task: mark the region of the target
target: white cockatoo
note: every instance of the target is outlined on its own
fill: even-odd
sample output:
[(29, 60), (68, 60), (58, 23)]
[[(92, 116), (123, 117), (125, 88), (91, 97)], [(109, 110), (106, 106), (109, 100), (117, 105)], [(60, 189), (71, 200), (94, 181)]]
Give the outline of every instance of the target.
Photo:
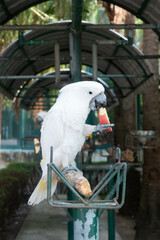
[[(76, 166), (75, 161), (76, 155), (81, 149), (85, 141), (86, 137), (90, 135), (93, 131), (102, 131), (106, 129), (113, 124), (107, 125), (108, 124), (94, 126), (94, 125), (85, 124), (88, 115), (91, 110), (98, 110), (102, 106), (106, 105), (106, 97), (104, 93), (104, 87), (100, 83), (93, 81), (82, 81), (78, 82), (69, 84), (62, 88), (56, 102), (48, 112), (44, 119), (41, 129), (41, 139), (40, 139), (42, 151), (42, 159), (40, 164), (42, 169), (42, 176), (37, 186), (32, 194), (29, 199), (28, 204), (30, 205), (34, 205), (39, 203), (43, 200), (47, 198), (47, 165), (50, 161), (50, 149), (53, 145), (53, 163), (62, 171), (70, 166)], [(53, 172), (52, 179), (52, 188), (51, 193), (54, 194), (57, 184), (56, 174)]]

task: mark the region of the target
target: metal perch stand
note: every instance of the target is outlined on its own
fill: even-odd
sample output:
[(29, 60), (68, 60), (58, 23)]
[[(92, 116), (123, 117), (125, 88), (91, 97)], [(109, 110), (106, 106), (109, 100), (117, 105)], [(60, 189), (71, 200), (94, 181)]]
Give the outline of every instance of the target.
[[(127, 169), (127, 165), (124, 161), (123, 163), (120, 161), (121, 157), (121, 152), (119, 148), (116, 149), (117, 157), (118, 162), (113, 165), (106, 173), (105, 175), (96, 186), (93, 190), (93, 194), (90, 198), (85, 198), (80, 194), (78, 192), (67, 179), (61, 171), (57, 168), (53, 162), (53, 147), (51, 147), (51, 159), (48, 165), (48, 172), (47, 193), (48, 203), (54, 207), (67, 208), (71, 208), (72, 210), (73, 232), (69, 238), (69, 240), (99, 240), (99, 222), (100, 212), (104, 209), (117, 209), (121, 208), (124, 203), (125, 198), (126, 178)], [(76, 200), (54, 200), (51, 195), (52, 171), (54, 171), (57, 175), (72, 192)], [(114, 185), (113, 183), (112, 188), (108, 187), (107, 189), (109, 190), (105, 200), (98, 200), (96, 199), (99, 193), (113, 181), (114, 179)], [(121, 199), (120, 198), (120, 185), (122, 182)]]

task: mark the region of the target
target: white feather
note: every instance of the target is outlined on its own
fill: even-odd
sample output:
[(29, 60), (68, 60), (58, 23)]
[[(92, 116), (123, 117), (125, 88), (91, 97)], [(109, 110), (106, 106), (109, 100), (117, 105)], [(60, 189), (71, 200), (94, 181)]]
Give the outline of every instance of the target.
[[(47, 197), (46, 187), (45, 187), (47, 179), (47, 165), (50, 161), (50, 147), (53, 146), (53, 161), (56, 166), (62, 170), (70, 164), (74, 165), (75, 164), (74, 160), (77, 154), (81, 149), (84, 143), (86, 136), (92, 133), (94, 126), (86, 125), (85, 122), (90, 111), (89, 104), (92, 98), (98, 95), (99, 93), (104, 92), (104, 87), (99, 83), (91, 81), (81, 81), (81, 82), (70, 84), (62, 88), (60, 91), (59, 97), (54, 105), (49, 111), (45, 117), (41, 130), (41, 143), (43, 160), (41, 163), (42, 172), (42, 177), (39, 183), (32, 194), (28, 202), (31, 205), (37, 204), (43, 200)], [(53, 184), (52, 191), (52, 195), (56, 188), (57, 182), (56, 179)], [(89, 94), (90, 91), (93, 94)]]

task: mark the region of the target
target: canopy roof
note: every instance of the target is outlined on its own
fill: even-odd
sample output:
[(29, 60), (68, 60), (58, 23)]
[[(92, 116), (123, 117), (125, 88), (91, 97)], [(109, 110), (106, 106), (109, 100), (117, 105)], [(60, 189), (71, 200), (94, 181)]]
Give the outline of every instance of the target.
[[(12, 100), (15, 96), (19, 96), (32, 78), (32, 75), (35, 75), (49, 68), (54, 66), (55, 55), (54, 54), (54, 42), (58, 41), (60, 45), (60, 60), (61, 64), (69, 64), (70, 60), (69, 43), (69, 34), (71, 30), (71, 21), (64, 21), (53, 23), (53, 30), (41, 30), (31, 31), (25, 34), (23, 39), (19, 42), (18, 39), (7, 47), (0, 56), (0, 88), (4, 95), (6, 95)], [(124, 45), (124, 41), (127, 44), (127, 39), (123, 37), (116, 32), (111, 30), (95, 29), (89, 27), (95, 24), (86, 23), (82, 23), (82, 38), (81, 47), (82, 65), (91, 66), (92, 68), (92, 43), (96, 41), (101, 42), (98, 46), (98, 70), (102, 73), (106, 75), (106, 79), (111, 79), (114, 83), (115, 88), (117, 88), (120, 97), (127, 97), (133, 93), (135, 94), (142, 90), (146, 82), (153, 74), (153, 70), (148, 60), (134, 58), (134, 56), (139, 56), (143, 55), (134, 45)], [(113, 45), (110, 40), (115, 40)], [(105, 41), (109, 39), (108, 43)], [(103, 40), (105, 43), (102, 45)]]
[[(108, 2), (116, 5), (130, 12), (142, 20), (146, 23), (151, 24), (158, 24), (160, 21), (159, 17), (160, 1), (154, 0), (105, 0), (103, 1)], [(160, 38), (160, 29), (154, 29), (154, 30), (158, 35)]]
[[(55, 75), (55, 71), (43, 75), (44, 78), (38, 78), (33, 81), (23, 92), (21, 96), (18, 100), (18, 107), (21, 107), (27, 109), (35, 108), (40, 101), (41, 104), (42, 98), (47, 98), (50, 90), (53, 89), (58, 89), (58, 91), (60, 86), (56, 85)], [(115, 94), (114, 93), (110, 88), (106, 82), (99, 78), (96, 80), (101, 83), (102, 83), (105, 88), (105, 92), (107, 97), (107, 108), (110, 109), (118, 104), (118, 99), (117, 99)], [(62, 71), (61, 69), (61, 87), (72, 82), (69, 75), (71, 70), (67, 69), (63, 69)], [(87, 81), (91, 80), (91, 73), (86, 72), (82, 71), (82, 75), (85, 77), (82, 79)], [(54, 98), (54, 99), (58, 96), (54, 95), (49, 95), (50, 98)], [(45, 106), (45, 103), (43, 100), (43, 109), (46, 105), (46, 107), (48, 107), (48, 103), (47, 102)]]
[(48, 1), (46, 0), (28, 0), (30, 1), (24, 0), (1, 0), (0, 3), (0, 24), (4, 24), (11, 19), (17, 15), (21, 12), (29, 8), (30, 7), (43, 2)]
[[(154, 0), (107, 0), (103, 0), (105, 1), (119, 6), (125, 9), (144, 21), (146, 23), (156, 24), (159, 23), (159, 17), (160, 1)], [(18, 14), (28, 8), (34, 5), (47, 1), (48, 0), (28, 0), (30, 1), (22, 0), (1, 0), (0, 3), (0, 24), (4, 24)], [(155, 30), (159, 36), (160, 36), (160, 30)]]

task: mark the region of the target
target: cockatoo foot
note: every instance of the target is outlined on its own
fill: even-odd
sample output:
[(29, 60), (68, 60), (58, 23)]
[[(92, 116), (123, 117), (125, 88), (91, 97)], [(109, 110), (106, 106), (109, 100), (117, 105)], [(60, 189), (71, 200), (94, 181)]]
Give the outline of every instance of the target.
[[(62, 172), (67, 179), (75, 188), (79, 193), (86, 197), (90, 197), (92, 195), (92, 191), (90, 185), (88, 181), (83, 175), (82, 171), (81, 171), (75, 166), (69, 165), (62, 171), (64, 172)], [(57, 180), (61, 182), (61, 179), (59, 179)]]
[(109, 128), (114, 127), (114, 124), (99, 124), (95, 127), (95, 131), (101, 132)]
[(69, 171), (72, 170), (77, 171), (81, 171), (75, 166), (69, 165), (65, 168), (64, 169), (62, 172), (64, 174), (65, 174)]

